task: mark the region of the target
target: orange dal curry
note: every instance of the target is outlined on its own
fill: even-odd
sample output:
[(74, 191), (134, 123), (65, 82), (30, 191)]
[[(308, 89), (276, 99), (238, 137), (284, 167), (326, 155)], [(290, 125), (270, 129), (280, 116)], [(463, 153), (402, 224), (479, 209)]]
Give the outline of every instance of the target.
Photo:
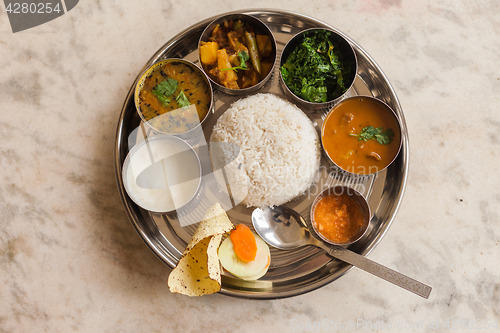
[(360, 205), (353, 198), (346, 194), (339, 195), (332, 193), (320, 199), (314, 209), (312, 222), (316, 231), (329, 241), (338, 244), (348, 243), (356, 239), (364, 225), (364, 216)]
[[(337, 105), (329, 114), (325, 120), (322, 130), (322, 143), (325, 150), (332, 161), (342, 169), (355, 174), (369, 174), (377, 172), (388, 166), (398, 153), (400, 146), (400, 130), (391, 110), (383, 107), (375, 101), (368, 98), (359, 97), (352, 99), (346, 100)], [(359, 135), (368, 125), (376, 128), (391, 129), (395, 135), (389, 144), (382, 144), (373, 139), (364, 141), (359, 139)]]

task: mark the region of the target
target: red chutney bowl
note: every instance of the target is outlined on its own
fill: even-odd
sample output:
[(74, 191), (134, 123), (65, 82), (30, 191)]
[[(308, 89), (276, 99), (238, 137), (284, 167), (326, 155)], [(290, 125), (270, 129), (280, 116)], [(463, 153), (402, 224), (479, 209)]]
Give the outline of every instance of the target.
[(310, 214), (312, 227), (318, 236), (327, 243), (344, 246), (352, 244), (362, 238), (368, 228), (371, 217), (370, 209), (366, 200), (358, 191), (346, 186), (335, 186), (322, 191), (315, 199), (312, 205)]

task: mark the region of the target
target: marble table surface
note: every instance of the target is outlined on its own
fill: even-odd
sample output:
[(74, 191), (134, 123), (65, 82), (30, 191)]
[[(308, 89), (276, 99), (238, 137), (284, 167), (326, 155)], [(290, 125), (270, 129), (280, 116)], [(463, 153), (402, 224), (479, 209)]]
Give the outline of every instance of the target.
[[(109, 1), (86, 0), (56, 20), (13, 34), (3, 5), (0, 10), (0, 332), (256, 332), (276, 332), (282, 329), (293, 332), (373, 331), (380, 332), (497, 332), (500, 328), (500, 183), (498, 173), (500, 120), (498, 108), (500, 104), (500, 3), (496, 1), (422, 1), (382, 0), (328, 1), (320, 0), (230, 1), (202, 2), (198, 0), (172, 1)], [(117, 122), (125, 96), (139, 71), (152, 54), (177, 33), (202, 19), (231, 10), (270, 7), (304, 14), (326, 22), (350, 36), (376, 60), (395, 88), (404, 111), (410, 138), (410, 171), (404, 199), (389, 232), (368, 257), (433, 286), (428, 301), (357, 269), (323, 288), (296, 297), (263, 301), (239, 299), (218, 294), (194, 298), (169, 293), (166, 282), (170, 269), (156, 258), (135, 231), (124, 210), (115, 182), (113, 152)]]

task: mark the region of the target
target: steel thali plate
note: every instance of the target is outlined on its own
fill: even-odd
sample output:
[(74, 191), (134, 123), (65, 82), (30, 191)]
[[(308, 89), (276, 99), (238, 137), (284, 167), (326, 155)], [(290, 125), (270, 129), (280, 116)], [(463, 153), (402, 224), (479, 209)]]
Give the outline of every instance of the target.
[[(223, 14), (242, 13), (252, 15), (266, 23), (275, 36), (278, 49), (277, 64), (281, 51), (289, 39), (302, 30), (315, 27), (330, 28), (343, 36), (352, 44), (358, 59), (358, 72), (350, 95), (368, 95), (381, 99), (393, 108), (401, 123), (403, 140), (401, 150), (393, 164), (376, 175), (355, 177), (346, 175), (331, 168), (324, 156), (322, 159), (319, 179), (316, 185), (317, 194), (324, 187), (338, 184), (352, 186), (367, 198), (373, 214), (368, 231), (361, 240), (350, 246), (349, 249), (366, 256), (381, 240), (393, 221), (401, 201), (407, 180), (409, 148), (407, 129), (402, 109), (395, 92), (382, 70), (361, 46), (344, 34), (328, 24), (307, 16), (292, 12), (271, 10), (250, 10), (225, 13)], [(257, 281), (244, 281), (223, 272), (221, 293), (238, 297), (262, 299), (282, 298), (302, 294), (326, 285), (344, 275), (352, 266), (330, 257), (322, 250), (314, 247), (305, 247), (291, 251), (284, 251), (271, 248), (271, 265), (267, 274)], [(181, 227), (176, 214), (155, 214), (144, 210), (133, 203), (124, 190), (121, 174), (123, 163), (128, 152), (135, 143), (133, 135), (135, 129), (140, 128), (140, 119), (134, 106), (134, 87), (140, 77), (140, 72), (126, 97), (118, 122), (115, 143), (115, 169), (119, 191), (126, 211), (135, 228), (143, 240), (159, 259), (171, 268), (175, 267), (195, 229), (196, 225)], [(165, 58), (183, 58), (199, 65), (197, 53), (198, 40), (205, 27), (216, 17), (212, 17), (195, 24), (181, 32), (166, 43), (147, 61), (141, 72), (154, 63)], [(230, 96), (215, 91), (215, 114), (203, 124), (204, 135), (208, 138), (217, 119), (232, 103), (242, 97)], [(226, 213), (234, 224), (243, 223), (251, 226), (251, 209), (238, 205)], [(315, 196), (308, 194), (293, 200), (287, 204), (308, 218), (310, 206)], [(285, 98), (279, 84), (278, 64), (276, 65), (273, 76), (257, 93), (273, 93)], [(313, 122), (319, 132), (327, 110), (307, 110), (302, 108)]]

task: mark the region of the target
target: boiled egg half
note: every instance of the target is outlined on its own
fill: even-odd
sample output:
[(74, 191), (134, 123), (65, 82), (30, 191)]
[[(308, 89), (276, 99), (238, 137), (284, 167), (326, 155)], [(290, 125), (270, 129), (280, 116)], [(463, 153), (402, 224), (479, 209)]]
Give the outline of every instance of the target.
[(270, 264), (270, 251), (268, 245), (258, 236), (253, 233), (247, 225), (239, 224), (230, 232), (230, 236), (223, 241), (218, 250), (219, 260), (224, 269), (235, 276), (244, 280), (257, 280), (266, 274)]

